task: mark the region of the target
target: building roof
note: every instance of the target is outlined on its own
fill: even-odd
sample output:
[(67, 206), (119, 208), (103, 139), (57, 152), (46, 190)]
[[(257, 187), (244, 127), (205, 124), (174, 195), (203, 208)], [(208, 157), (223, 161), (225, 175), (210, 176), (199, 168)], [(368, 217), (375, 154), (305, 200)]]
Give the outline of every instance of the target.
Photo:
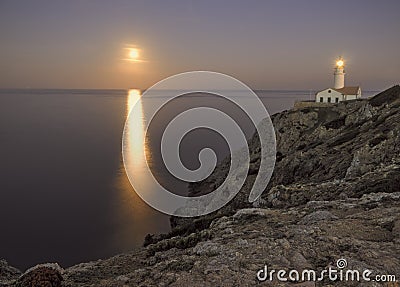
[(332, 89), (342, 94), (347, 95), (354, 95), (358, 94), (358, 92), (360, 88), (359, 86), (351, 86), (347, 87), (344, 87), (340, 89)]
[(344, 87), (339, 89), (329, 88), (322, 90), (315, 93), (317, 94), (326, 90), (333, 90), (341, 94), (348, 95), (357, 95), (360, 88), (360, 86), (347, 86), (349, 87)]

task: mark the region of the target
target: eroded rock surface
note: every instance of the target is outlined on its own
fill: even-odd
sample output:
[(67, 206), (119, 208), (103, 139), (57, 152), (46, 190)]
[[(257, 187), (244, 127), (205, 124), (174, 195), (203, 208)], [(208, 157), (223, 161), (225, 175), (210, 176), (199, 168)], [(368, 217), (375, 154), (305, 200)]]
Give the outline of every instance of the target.
[(4, 260), (0, 260), (0, 286), (7, 286), (8, 283), (18, 278), (21, 274), (21, 272), (17, 269), (11, 266)]
[[(268, 187), (257, 201), (251, 204), (246, 200), (258, 171), (260, 151), (257, 135), (250, 142), (251, 167), (246, 182), (238, 196), (229, 204), (215, 213), (195, 219), (171, 219), (173, 230), (169, 234), (157, 236), (147, 236), (144, 248), (137, 251), (94, 262), (80, 264), (64, 270), (62, 286), (272, 286), (398, 286), (398, 283), (358, 282), (334, 282), (326, 280), (316, 283), (258, 282), (256, 274), (265, 265), (273, 269), (298, 270), (307, 269), (322, 270), (336, 265), (337, 259), (347, 259), (348, 268), (360, 270), (368, 269), (372, 271), (371, 277), (377, 274), (392, 274), (400, 278), (400, 88), (396, 86), (371, 99), (346, 102), (327, 108), (307, 108), (282, 112), (272, 117), (277, 137), (277, 161), (274, 174)], [(192, 195), (207, 193), (222, 183), (229, 167), (227, 158), (207, 180), (191, 186)], [(7, 274), (10, 280), (19, 274)]]

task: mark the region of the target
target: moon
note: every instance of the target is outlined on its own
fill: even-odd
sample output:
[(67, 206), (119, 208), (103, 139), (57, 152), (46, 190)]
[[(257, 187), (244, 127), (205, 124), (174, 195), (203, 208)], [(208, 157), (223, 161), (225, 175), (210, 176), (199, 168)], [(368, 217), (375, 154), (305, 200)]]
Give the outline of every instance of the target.
[(138, 60), (139, 56), (139, 50), (135, 48), (130, 48), (129, 51), (129, 59), (135, 61), (133, 60)]

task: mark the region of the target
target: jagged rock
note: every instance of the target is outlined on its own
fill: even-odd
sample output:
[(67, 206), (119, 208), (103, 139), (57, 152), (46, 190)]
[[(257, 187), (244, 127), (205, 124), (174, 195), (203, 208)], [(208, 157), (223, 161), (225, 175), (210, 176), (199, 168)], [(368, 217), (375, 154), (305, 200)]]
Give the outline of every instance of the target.
[(196, 245), (193, 249), (193, 253), (197, 255), (205, 255), (210, 256), (215, 255), (220, 253), (221, 248), (220, 244), (216, 243), (213, 243), (209, 241), (205, 241), (207, 242), (201, 242)]
[[(358, 198), (334, 199), (327, 201), (311, 201), (304, 205), (279, 209), (248, 208), (239, 210), (233, 215), (216, 218), (207, 230), (213, 236), (201, 239), (194, 245), (183, 249), (172, 247), (151, 253), (145, 252), (154, 248), (152, 244), (137, 252), (95, 262), (81, 267), (73, 267), (66, 270), (66, 286), (182, 286), (190, 284), (190, 286), (255, 286), (259, 283), (254, 275), (266, 264), (271, 268), (294, 269), (298, 270), (309, 269), (322, 270), (336, 265), (338, 259), (345, 258), (349, 266), (358, 270), (372, 269), (373, 274), (393, 274), (399, 277), (400, 263), (399, 233), (400, 211), (400, 192), (369, 194)], [(359, 282), (334, 282), (324, 281), (324, 286), (359, 286)], [(289, 283), (273, 281), (270, 286), (293, 286)], [(170, 245), (162, 243), (165, 239), (156, 244)]]
[(306, 225), (315, 223), (319, 221), (326, 220), (335, 220), (339, 218), (330, 212), (325, 210), (319, 210), (305, 216), (299, 221), (299, 225), (300, 224)]
[(14, 280), (15, 280), (21, 275), (21, 271), (11, 266), (4, 260), (0, 260), (0, 286), (8, 286), (6, 285)]
[[(307, 108), (282, 112), (272, 117), (277, 137), (277, 160), (274, 174), (266, 191), (253, 205), (246, 200), (256, 176), (260, 157), (260, 149), (257, 134), (249, 141), (251, 170), (241, 191), (228, 205), (214, 213), (194, 219), (171, 219), (173, 229), (171, 233), (158, 236), (148, 236), (145, 248), (103, 260), (77, 265), (65, 270), (63, 287), (144, 286), (259, 286), (256, 274), (265, 265), (275, 269), (312, 269), (320, 271), (335, 266), (338, 259), (346, 259), (349, 267), (361, 270), (370, 269), (374, 274), (391, 274), (400, 277), (400, 87), (396, 86), (378, 95), (374, 98), (345, 102), (325, 108)], [(202, 182), (190, 185), (192, 196), (206, 193), (221, 184), (229, 168), (229, 157), (220, 164), (212, 175)], [(265, 282), (265, 286), (365, 286), (358, 282), (345, 282), (325, 280), (321, 282), (275, 282)], [(371, 281), (368, 286), (391, 286)]]
[(400, 86), (398, 85), (395, 86), (378, 94), (374, 97), (372, 98), (370, 102), (372, 106), (380, 106), (384, 104), (389, 104), (399, 99), (400, 90)]
[(243, 209), (239, 210), (233, 215), (233, 219), (240, 220), (247, 219), (251, 217), (267, 217), (269, 214), (268, 210), (259, 208), (246, 208), (248, 209)]
[(17, 280), (16, 285), (18, 287), (62, 287), (61, 282), (62, 284), (63, 279), (62, 275), (63, 271), (58, 264), (41, 264), (29, 269)]

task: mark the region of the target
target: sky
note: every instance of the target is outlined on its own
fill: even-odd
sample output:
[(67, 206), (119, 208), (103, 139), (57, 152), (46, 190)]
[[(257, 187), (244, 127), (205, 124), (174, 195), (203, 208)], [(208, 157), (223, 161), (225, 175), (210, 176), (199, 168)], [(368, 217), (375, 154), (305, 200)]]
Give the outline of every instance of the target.
[[(275, 1), (234, 1), (210, 0), (197, 1), (159, 0), (128, 1), (116, 0), (76, 1), (40, 0), (34, 1), (0, 0), (0, 88), (146, 88), (169, 76), (186, 71), (207, 70), (228, 74), (242, 81), (254, 89), (308, 89), (315, 90), (332, 86), (334, 61), (341, 55), (346, 61), (346, 85), (359, 85), (368, 90), (379, 90), (399, 83), (400, 69), (400, 16), (400, 1), (339, 0), (331, 1), (318, 0), (312, 1), (281, 0)], [(139, 61), (126, 61), (129, 46), (139, 50)]]

